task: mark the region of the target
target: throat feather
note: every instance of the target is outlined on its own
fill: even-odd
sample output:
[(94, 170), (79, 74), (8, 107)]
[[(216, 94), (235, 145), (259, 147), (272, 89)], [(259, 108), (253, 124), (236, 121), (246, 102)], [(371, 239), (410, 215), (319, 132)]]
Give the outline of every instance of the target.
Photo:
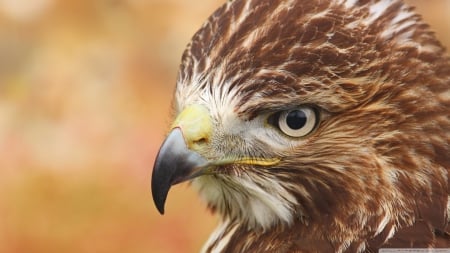
[(294, 207), (298, 204), (294, 196), (286, 190), (274, 176), (256, 176), (250, 177), (244, 173), (239, 176), (227, 175), (204, 176), (197, 178), (193, 182), (193, 186), (199, 190), (201, 196), (208, 204), (212, 209), (218, 211), (223, 219), (231, 219), (250, 229), (259, 229), (266, 230), (275, 225), (289, 225), (293, 223), (295, 210)]

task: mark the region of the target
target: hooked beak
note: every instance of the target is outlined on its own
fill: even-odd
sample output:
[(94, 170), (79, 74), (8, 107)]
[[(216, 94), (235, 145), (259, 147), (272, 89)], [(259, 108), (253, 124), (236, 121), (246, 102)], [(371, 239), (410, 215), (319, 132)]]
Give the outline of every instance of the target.
[(156, 158), (152, 175), (152, 180), (151, 184), (153, 199), (158, 211), (162, 214), (164, 214), (164, 206), (169, 190), (171, 186), (193, 178), (202, 174), (202, 169), (207, 167), (207, 161), (197, 153), (187, 148), (181, 129), (177, 127), (172, 130), (162, 145)]
[(205, 142), (210, 138), (212, 131), (212, 122), (207, 107), (200, 105), (191, 105), (184, 109), (176, 118), (171, 131), (162, 145), (156, 158), (152, 175), (152, 180), (151, 184), (153, 199), (158, 211), (164, 215), (164, 206), (170, 187), (175, 184), (191, 179), (202, 174), (207, 167), (208, 162), (197, 151), (205, 149)]
[(164, 207), (168, 193), (172, 185), (186, 181), (202, 175), (215, 173), (214, 169), (218, 166), (230, 164), (243, 164), (253, 166), (272, 166), (278, 163), (280, 160), (276, 158), (271, 159), (254, 157), (226, 158), (210, 161), (205, 159), (200, 153), (213, 155), (209, 144), (213, 131), (212, 121), (207, 108), (202, 105), (191, 105), (186, 108), (179, 114), (174, 123), (171, 131), (162, 145), (156, 158), (152, 175), (151, 187), (154, 202), (159, 212), (164, 215)]

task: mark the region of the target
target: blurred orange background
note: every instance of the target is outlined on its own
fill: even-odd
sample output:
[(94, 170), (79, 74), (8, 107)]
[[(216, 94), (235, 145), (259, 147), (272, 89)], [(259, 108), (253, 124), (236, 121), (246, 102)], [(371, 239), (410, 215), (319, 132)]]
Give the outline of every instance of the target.
[[(0, 0), (0, 252), (94, 252), (98, 253), (131, 252), (198, 252), (218, 220), (205, 210), (205, 206), (187, 184), (174, 187), (169, 195), (164, 217), (159, 215), (153, 205), (150, 190), (151, 170), (156, 153), (170, 122), (170, 104), (180, 58), (186, 44), (202, 23), (223, 1), (144, 0)], [(409, 0), (433, 27), (442, 42), (450, 48), (450, 0)]]

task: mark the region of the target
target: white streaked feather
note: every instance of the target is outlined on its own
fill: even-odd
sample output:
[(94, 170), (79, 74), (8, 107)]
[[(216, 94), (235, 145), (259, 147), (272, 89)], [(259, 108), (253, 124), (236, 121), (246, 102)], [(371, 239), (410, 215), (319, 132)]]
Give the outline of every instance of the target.
[(396, 231), (396, 226), (392, 226), (392, 227), (389, 232), (384, 242), (388, 241), (389, 239), (393, 237)]
[(366, 25), (370, 25), (371, 24), (384, 14), (385, 12), (394, 1), (390, 0), (382, 0), (378, 2), (371, 5), (370, 5), (369, 9), (369, 13), (368, 17), (364, 20), (364, 22)]
[[(416, 25), (416, 20), (411, 18), (414, 16), (414, 13), (410, 11), (405, 7), (407, 6), (403, 6), (400, 11), (394, 19), (392, 19), (386, 30), (385, 30), (381, 33), (381, 37), (386, 38), (392, 37), (396, 34), (400, 33), (403, 29)], [(403, 33), (396, 37), (396, 40), (400, 42), (405, 41), (411, 38), (414, 30), (412, 30)]]
[(207, 252), (211, 253), (217, 253), (222, 252), (224, 248), (228, 243), (235, 230), (237, 229), (237, 225), (236, 225), (225, 234), (225, 232), (230, 225), (231, 225), (229, 220), (225, 220), (220, 223), (220, 224), (214, 231), (210, 236), (206, 243), (202, 246), (201, 252), (206, 252), (210, 246), (212, 244), (217, 241), (220, 242), (210, 251)]
[(388, 223), (391, 219), (390, 215), (386, 214), (385, 214), (383, 218), (379, 224), (376, 231), (374, 235), (376, 236), (377, 235), (381, 233), (385, 228)]
[(350, 9), (359, 1), (357, 0), (344, 0), (344, 2), (343, 2), (345, 7), (348, 9)]
[(366, 242), (364, 242), (360, 244), (357, 248), (356, 252), (359, 253), (364, 252), (366, 248), (367, 247)]
[(448, 196), (447, 205), (447, 221), (450, 222), (450, 196)]
[[(296, 200), (281, 184), (275, 177), (268, 176), (262, 177), (249, 176), (244, 173), (238, 177), (233, 177), (233, 185), (229, 185), (229, 181), (225, 180), (220, 180), (216, 177), (213, 178), (206, 176), (194, 179), (193, 184), (199, 191), (202, 197), (207, 203), (211, 203), (217, 207), (221, 211), (221, 209), (231, 205), (231, 210), (234, 211), (231, 215), (241, 220), (251, 228), (258, 228), (267, 229), (276, 224), (291, 224), (293, 221), (293, 208), (298, 204)], [(261, 188), (263, 184), (265, 188)]]
[[(234, 33), (238, 30), (242, 23), (248, 16), (248, 15), (252, 13), (251, 8), (251, 0), (247, 1), (246, 0), (244, 10), (240, 12), (241, 14), (240, 16), (234, 17), (235, 20), (230, 23), (231, 27), (230, 28), (230, 33)], [(231, 2), (230, 0), (230, 4), (231, 6)]]

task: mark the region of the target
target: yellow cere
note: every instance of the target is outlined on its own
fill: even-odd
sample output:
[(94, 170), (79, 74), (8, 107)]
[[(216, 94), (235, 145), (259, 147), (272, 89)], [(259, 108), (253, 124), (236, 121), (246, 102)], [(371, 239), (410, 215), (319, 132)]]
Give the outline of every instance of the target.
[(186, 144), (189, 148), (193, 148), (193, 146), (209, 139), (212, 133), (212, 121), (208, 110), (205, 106), (201, 105), (190, 105), (183, 110), (177, 117), (173, 123), (172, 128), (180, 127), (183, 133), (185, 140)]

